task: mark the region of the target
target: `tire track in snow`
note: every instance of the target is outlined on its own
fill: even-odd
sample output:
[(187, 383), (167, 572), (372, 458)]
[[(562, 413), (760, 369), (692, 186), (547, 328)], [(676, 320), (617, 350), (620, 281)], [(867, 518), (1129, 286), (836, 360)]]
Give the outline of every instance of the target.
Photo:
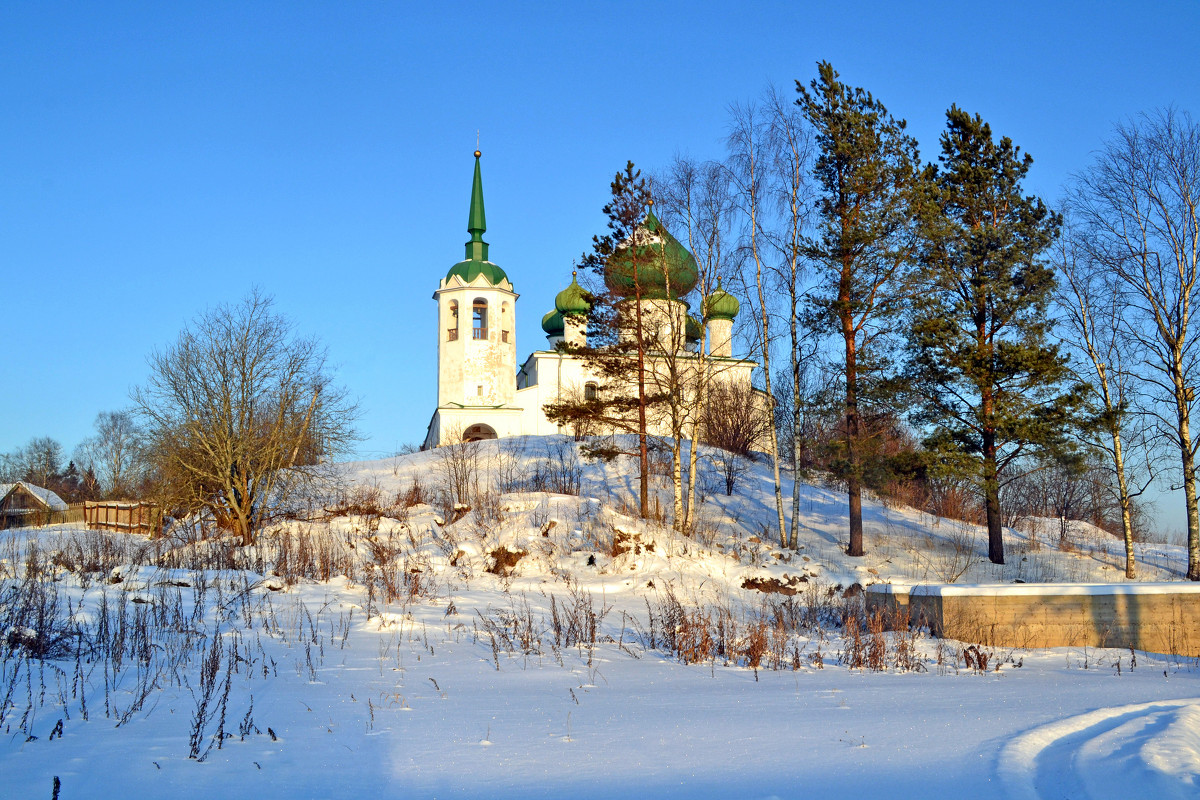
[(1047, 800), (1051, 798), (1092, 798), (1152, 796), (1158, 798), (1194, 798), (1200, 795), (1200, 697), (1109, 707), (1057, 721), (1028, 731), (1007, 744), (999, 756), (997, 771), (1010, 797), (1026, 800)]

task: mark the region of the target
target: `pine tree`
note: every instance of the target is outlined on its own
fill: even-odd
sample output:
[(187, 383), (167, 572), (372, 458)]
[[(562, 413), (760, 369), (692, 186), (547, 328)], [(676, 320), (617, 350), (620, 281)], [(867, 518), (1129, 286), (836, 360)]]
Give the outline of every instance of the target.
[(818, 148), (815, 172), (819, 187), (818, 232), (805, 248), (818, 272), (818, 281), (810, 296), (814, 304), (809, 324), (840, 337), (844, 348), (844, 405), (843, 456), (838, 466), (848, 488), (849, 534), (848, 556), (864, 555), (861, 504), (862, 459), (860, 452), (861, 423), (860, 402), (868, 399), (873, 381), (863, 381), (871, 363), (879, 363), (880, 341), (886, 334), (886, 322), (902, 304), (901, 279), (913, 253), (912, 192), (915, 185), (918, 155), (915, 140), (905, 132), (905, 123), (892, 118), (885, 107), (867, 91), (844, 85), (830, 63), (821, 62), (810, 89), (797, 82), (798, 104), (813, 127)]
[(919, 227), (922, 241), (913, 306), (910, 370), (917, 410), (913, 418), (930, 432), (925, 444), (947, 463), (970, 472), (978, 482), (985, 502), (991, 562), (1004, 564), (999, 490), (1020, 459), (1029, 456), (1064, 457), (1070, 453), (1065, 432), (1080, 404), (1080, 391), (1063, 388), (1069, 376), (1066, 359), (1049, 339), (1051, 328), (1046, 312), (1055, 287), (1054, 273), (1044, 260), (1062, 222), (1039, 198), (1022, 196), (1021, 185), (1033, 161), (1006, 137), (994, 142), (989, 125), (952, 105), (941, 141), (940, 169), (932, 164), (926, 169)]
[[(666, 248), (652, 246), (661, 238), (658, 231), (647, 229), (647, 222), (657, 225), (650, 211), (653, 199), (647, 182), (630, 160), (623, 172), (617, 172), (611, 185), (611, 199), (602, 209), (608, 220), (608, 232), (594, 237), (592, 249), (582, 257), (582, 266), (595, 276), (595, 285), (607, 287), (588, 294), (590, 309), (587, 315), (587, 344), (579, 347), (560, 342), (559, 349), (582, 358), (590, 372), (601, 380), (591, 396), (563, 398), (544, 407), (547, 417), (560, 425), (585, 422), (601, 429), (621, 431), (637, 435), (637, 450), (627, 451), (609, 441), (585, 444), (584, 453), (609, 460), (618, 455), (636, 455), (639, 463), (639, 510), (642, 517), (649, 517), (649, 417), (669, 398), (650, 373), (650, 357), (657, 339), (665, 334), (652, 324), (643, 301), (662, 295), (673, 297), (672, 287), (665, 280), (661, 258)], [(672, 320), (681, 332), (683, 320)]]

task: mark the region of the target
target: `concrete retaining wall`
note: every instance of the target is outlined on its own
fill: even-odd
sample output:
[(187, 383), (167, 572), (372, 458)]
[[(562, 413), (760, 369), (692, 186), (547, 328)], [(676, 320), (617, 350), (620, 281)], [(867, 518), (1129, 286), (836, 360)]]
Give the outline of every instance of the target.
[(1031, 648), (1074, 646), (1114, 647), (1190, 656), (1200, 655), (1200, 585), (1180, 583), (1147, 583), (1139, 584), (1032, 584), (964, 585), (933, 584), (913, 586), (875, 585), (866, 588), (867, 610), (890, 612), (905, 608), (913, 624), (927, 625), (934, 634), (966, 642), (992, 646)]

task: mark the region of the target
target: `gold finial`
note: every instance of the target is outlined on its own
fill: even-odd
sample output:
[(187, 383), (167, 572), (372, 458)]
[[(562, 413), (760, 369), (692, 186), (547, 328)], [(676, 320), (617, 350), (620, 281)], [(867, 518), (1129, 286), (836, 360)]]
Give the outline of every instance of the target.
[(481, 157), (481, 152), (480, 150), (476, 150), (475, 152), (474, 150), (474, 156), (477, 158)]
[(652, 207), (654, 205), (654, 201), (653, 198), (649, 198), (647, 205)]

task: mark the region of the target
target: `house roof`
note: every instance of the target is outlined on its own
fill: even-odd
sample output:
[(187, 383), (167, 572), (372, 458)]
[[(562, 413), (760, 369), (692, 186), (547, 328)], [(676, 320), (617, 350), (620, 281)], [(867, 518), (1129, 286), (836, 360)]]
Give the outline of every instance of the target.
[(70, 507), (57, 494), (52, 491), (24, 481), (9, 484), (0, 484), (0, 502), (7, 498), (17, 487), (22, 487), (49, 510), (56, 511), (66, 511)]

